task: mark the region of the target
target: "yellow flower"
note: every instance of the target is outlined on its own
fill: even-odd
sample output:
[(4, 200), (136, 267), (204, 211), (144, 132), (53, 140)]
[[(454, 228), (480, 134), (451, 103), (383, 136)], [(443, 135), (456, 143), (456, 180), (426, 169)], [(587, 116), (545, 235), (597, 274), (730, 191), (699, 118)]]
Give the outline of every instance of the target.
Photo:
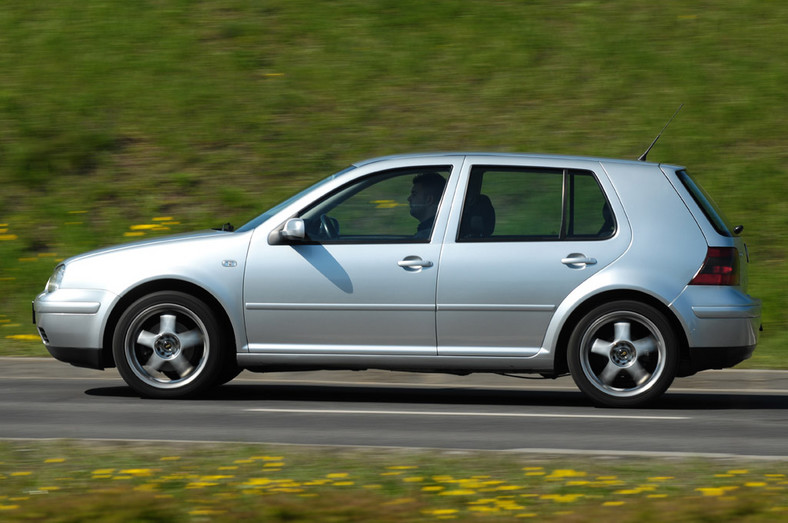
[(393, 200), (374, 200), (369, 203), (375, 204), (376, 208), (383, 209), (394, 208), (403, 205)]
[(577, 471), (570, 469), (556, 469), (549, 475), (547, 479), (560, 479), (569, 478), (582, 477), (586, 476), (586, 473), (581, 471)]
[(704, 487), (696, 488), (695, 490), (702, 493), (704, 496), (708, 496), (717, 497), (724, 496), (728, 492), (736, 489), (739, 487), (731, 486), (726, 487)]
[(20, 334), (16, 335), (12, 335), (6, 336), (6, 339), (12, 339), (22, 341), (40, 341), (41, 337), (37, 335), (27, 334)]
[(550, 494), (541, 496), (541, 499), (554, 501), (558, 503), (572, 503), (585, 496), (582, 494)]
[(717, 497), (719, 496), (723, 496), (725, 493), (724, 489), (720, 488), (710, 487), (702, 487), (695, 490), (700, 492), (705, 496), (713, 496)]
[(431, 509), (423, 511), (424, 514), (436, 516), (444, 516), (457, 514), (459, 510), (453, 509)]
[(421, 489), (424, 492), (438, 492), (444, 490), (445, 487), (441, 486), (434, 485), (430, 486), (426, 486)]
[(205, 516), (220, 515), (225, 513), (226, 511), (211, 509), (196, 509), (189, 512), (190, 515), (195, 516)]
[(244, 485), (253, 486), (262, 486), (270, 484), (273, 481), (267, 478), (251, 478), (245, 482)]
[(615, 492), (615, 494), (626, 495), (633, 495), (640, 494), (643, 490), (635, 488), (637, 489), (629, 489), (619, 490)]
[(477, 493), (473, 490), (465, 489), (457, 489), (441, 492), (440, 495), (451, 496), (458, 496), (473, 495)]

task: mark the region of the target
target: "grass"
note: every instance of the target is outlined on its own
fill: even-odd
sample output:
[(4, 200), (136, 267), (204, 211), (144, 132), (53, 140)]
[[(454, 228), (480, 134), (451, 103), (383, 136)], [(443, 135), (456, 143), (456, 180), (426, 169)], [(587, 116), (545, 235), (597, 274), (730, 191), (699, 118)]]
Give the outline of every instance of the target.
[(788, 4), (750, 0), (738, 2), (530, 2), (375, 0), (335, 2), (271, 0), (259, 5), (240, 0), (132, 2), (56, 2), (7, 1), (0, 13), (0, 232), (0, 355), (45, 355), (29, 319), (29, 304), (58, 260), (83, 251), (136, 238), (243, 222), (304, 186), (359, 159), (390, 153), (432, 150), (532, 151), (637, 158), (680, 103), (686, 106), (651, 153), (649, 159), (686, 165), (736, 223), (743, 223), (751, 255), (750, 292), (764, 300), (764, 334), (751, 366), (783, 368), (788, 316), (786, 165), (788, 54)]
[(788, 512), (788, 479), (782, 462), (743, 463), (733, 460), (590, 457), (565, 457), (507, 453), (377, 449), (359, 450), (281, 446), (224, 446), (201, 444), (148, 444), (109, 442), (0, 442), (0, 517), (3, 521), (100, 522), (133, 521), (236, 521), (243, 518), (264, 521), (426, 521), (462, 520), (506, 522), (527, 519), (538, 521), (720, 521), (781, 521)]

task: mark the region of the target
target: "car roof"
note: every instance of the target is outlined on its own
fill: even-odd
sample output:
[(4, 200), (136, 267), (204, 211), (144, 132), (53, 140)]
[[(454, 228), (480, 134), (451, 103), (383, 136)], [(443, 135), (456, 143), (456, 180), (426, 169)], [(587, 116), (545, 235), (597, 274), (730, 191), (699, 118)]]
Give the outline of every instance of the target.
[(641, 166), (646, 165), (660, 165), (660, 163), (621, 159), (575, 155), (548, 154), (542, 153), (513, 153), (491, 152), (434, 152), (432, 153), (416, 153), (391, 155), (367, 159), (353, 164), (354, 166), (359, 167), (379, 162), (395, 160), (415, 160), (421, 158), (452, 157), (463, 157), (467, 156), (499, 158), (526, 159), (539, 159), (585, 161), (601, 163), (619, 163), (637, 165)]

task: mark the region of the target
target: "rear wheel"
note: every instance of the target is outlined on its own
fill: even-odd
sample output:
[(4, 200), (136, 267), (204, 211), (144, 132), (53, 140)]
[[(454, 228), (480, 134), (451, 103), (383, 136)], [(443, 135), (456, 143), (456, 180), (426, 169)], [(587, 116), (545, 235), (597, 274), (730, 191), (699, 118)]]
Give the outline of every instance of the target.
[(617, 301), (600, 306), (589, 313), (579, 322), (569, 341), (568, 362), (570, 372), (577, 386), (598, 405), (613, 407), (628, 407), (641, 406), (654, 400), (665, 392), (675, 377), (678, 359), (678, 349), (675, 335), (665, 316), (655, 308), (640, 302), (630, 301)]
[(113, 354), (120, 374), (130, 387), (143, 396), (155, 398), (176, 398), (194, 395), (218, 384), (220, 380), (226, 377), (226, 360), (220, 344), (221, 328), (210, 308), (202, 301), (190, 295), (179, 292), (157, 292), (144, 297), (133, 303), (120, 317), (113, 339)]

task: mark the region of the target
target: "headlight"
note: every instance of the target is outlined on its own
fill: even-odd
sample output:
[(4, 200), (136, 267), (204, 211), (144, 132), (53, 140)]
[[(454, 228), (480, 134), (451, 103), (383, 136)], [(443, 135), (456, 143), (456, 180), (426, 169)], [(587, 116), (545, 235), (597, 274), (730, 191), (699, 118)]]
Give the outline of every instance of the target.
[(51, 293), (58, 289), (62, 281), (65, 271), (65, 265), (61, 264), (56, 267), (48, 281), (46, 287), (46, 292)]

